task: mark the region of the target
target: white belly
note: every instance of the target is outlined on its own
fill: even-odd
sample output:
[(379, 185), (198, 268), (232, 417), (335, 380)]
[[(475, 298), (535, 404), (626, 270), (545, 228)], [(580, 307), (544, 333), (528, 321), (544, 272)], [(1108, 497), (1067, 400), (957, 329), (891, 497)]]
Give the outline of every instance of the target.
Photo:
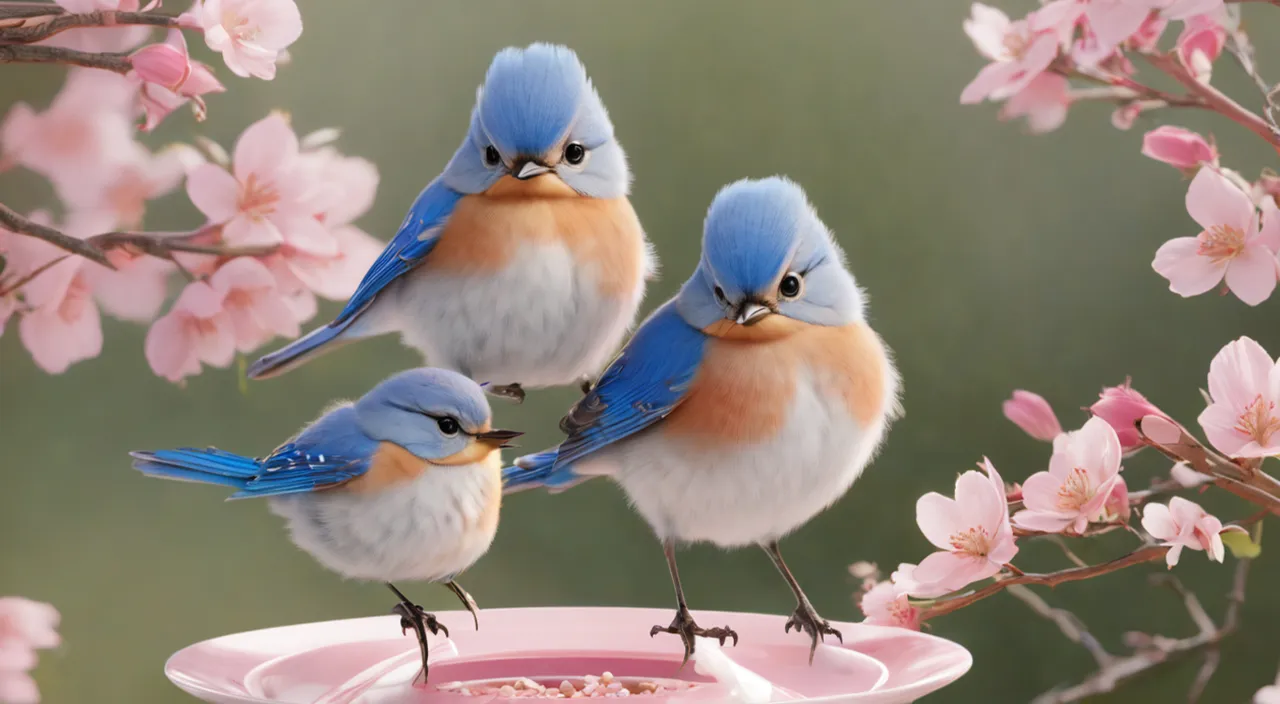
[(583, 473), (611, 473), (660, 538), (694, 542), (705, 540), (726, 548), (776, 540), (799, 527), (840, 498), (864, 469), (881, 441), (886, 425), (882, 419), (865, 428), (850, 417), (841, 398), (803, 370), (785, 426), (773, 438), (731, 449), (706, 447), (652, 428), (582, 467)]
[(643, 294), (643, 280), (625, 297), (602, 296), (594, 269), (576, 265), (568, 250), (561, 244), (525, 244), (512, 259), (512, 265), (495, 276), (450, 275), (432, 271), (410, 276), (396, 290), (403, 342), (422, 351), (430, 364), (459, 371), (480, 382), (499, 384), (519, 383), (530, 388), (571, 384), (583, 377), (592, 377), (610, 360), (633, 321)]
[(485, 520), (487, 511), (496, 511), (500, 484), (493, 466), (471, 465), (433, 468), (411, 482), (370, 494), (343, 493), (339, 491), (286, 496), (270, 500), (273, 511), (287, 519), (292, 541), (326, 567), (349, 577), (374, 581), (445, 581), (473, 564), (488, 550), (496, 532), (497, 519)]

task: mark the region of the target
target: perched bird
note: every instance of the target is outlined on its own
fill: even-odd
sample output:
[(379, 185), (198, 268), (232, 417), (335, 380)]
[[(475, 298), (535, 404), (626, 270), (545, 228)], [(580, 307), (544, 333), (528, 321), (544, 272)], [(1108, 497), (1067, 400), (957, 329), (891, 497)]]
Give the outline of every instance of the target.
[(797, 598), (798, 606), (786, 625), (811, 636), (810, 660), (822, 636), (839, 633), (820, 617), (783, 561), (777, 542), (840, 498), (867, 465), (898, 412), (899, 377), (882, 340), (866, 323), (864, 296), (846, 266), (844, 255), (798, 185), (782, 177), (737, 182), (722, 189), (711, 204), (705, 223), (702, 257), (696, 270), (677, 295), (648, 318), (594, 386), (560, 422), (567, 439), (555, 449), (519, 458), (503, 475), (508, 493), (540, 485), (557, 491), (594, 476), (608, 475), (618, 482), (662, 542), (677, 596), (678, 612), (670, 625), (652, 629), (682, 636), (686, 660), (694, 652), (694, 636), (738, 639), (732, 628), (699, 628), (688, 611), (677, 571), (675, 552), (677, 543), (707, 541), (726, 548), (756, 544), (767, 552)]
[(391, 332), (400, 332), (404, 343), (421, 351), (432, 365), (458, 371), (488, 386), (491, 393), (522, 400), (523, 388), (585, 383), (605, 365), (632, 324), (655, 264), (640, 224), (627, 197), (631, 175), (605, 109), (576, 54), (564, 47), (535, 43), (526, 49), (508, 48), (497, 54), (479, 91), (466, 138), (444, 170), (416, 199), (394, 238), (365, 275), (356, 292), (333, 322), (256, 361), (247, 372), (251, 378), (266, 378), (288, 370), (341, 343)]
[(214, 449), (187, 448), (132, 453), (135, 468), (149, 476), (229, 486), (237, 490), (231, 499), (267, 497), (272, 510), (287, 520), (293, 542), (329, 569), (351, 578), (385, 582), (400, 600), (393, 612), (400, 614), (402, 629), (413, 628), (420, 644), (425, 679), (427, 667), (427, 632), (448, 634), (447, 628), (409, 599), (392, 583), (404, 580), (443, 582), (462, 602), (479, 624), (474, 600), (453, 579), (485, 554), (495, 536), (502, 493), (500, 449), (521, 432), (491, 429), (489, 404), (475, 381), (442, 369), (413, 369), (388, 378), (356, 402), (339, 403), (267, 456), (254, 459)]

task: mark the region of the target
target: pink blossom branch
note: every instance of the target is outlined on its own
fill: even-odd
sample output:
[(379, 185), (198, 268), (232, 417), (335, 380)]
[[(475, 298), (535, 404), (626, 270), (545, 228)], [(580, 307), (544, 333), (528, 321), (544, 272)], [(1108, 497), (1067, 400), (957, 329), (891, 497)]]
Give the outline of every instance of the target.
[(1239, 623), (1239, 613), (1245, 599), (1245, 587), (1252, 560), (1239, 560), (1235, 568), (1232, 588), (1221, 626), (1205, 629), (1203, 623), (1196, 635), (1181, 640), (1154, 636), (1133, 654), (1116, 659), (1076, 685), (1048, 692), (1034, 699), (1032, 704), (1066, 704), (1113, 691), (1117, 686), (1162, 664), (1192, 653), (1203, 651), (1207, 657), (1189, 693), (1189, 701), (1196, 702), (1214, 673), (1220, 660), (1217, 646), (1222, 640), (1235, 632)]
[(1183, 86), (1189, 94), (1199, 99), (1201, 107), (1218, 113), (1255, 133), (1274, 147), (1280, 150), (1280, 132), (1261, 117), (1240, 105), (1220, 91), (1210, 85), (1197, 80), (1181, 63), (1176, 57), (1170, 54), (1142, 53), (1152, 66), (1169, 76)]
[(107, 70), (126, 75), (133, 68), (131, 59), (125, 54), (97, 53), (47, 46), (8, 45), (0, 44), (0, 63), (59, 63)]
[(23, 26), (0, 29), (0, 43), (26, 44), (43, 40), (70, 29), (116, 27), (128, 25), (141, 25), (168, 28), (181, 28), (178, 17), (148, 12), (127, 12), (107, 10), (100, 10), (92, 12), (79, 14), (58, 14), (46, 21)]
[(12, 232), (41, 239), (68, 252), (84, 257), (109, 268), (114, 268), (102, 250), (80, 239), (73, 237), (53, 228), (35, 222), (0, 203), (0, 226)]
[(1280, 515), (1280, 482), (1258, 468), (1255, 464), (1234, 462), (1206, 448), (1178, 424), (1179, 437), (1173, 442), (1161, 443), (1150, 437), (1138, 422), (1138, 434), (1145, 443), (1175, 461), (1183, 462), (1199, 473), (1214, 477), (1215, 485), (1253, 503), (1263, 506), (1273, 513)]
[(1240, 65), (1242, 69), (1254, 82), (1260, 90), (1263, 101), (1263, 115), (1274, 130), (1280, 130), (1280, 125), (1277, 121), (1277, 106), (1275, 102), (1277, 91), (1280, 91), (1280, 86), (1272, 87), (1260, 74), (1257, 67), (1254, 47), (1248, 36), (1243, 30), (1237, 28), (1233, 31), (1229, 31), (1226, 48)]
[(0, 287), (0, 298), (7, 296), (21, 288), (41, 274), (64, 260), (71, 255), (62, 255), (51, 260), (24, 276), (19, 278), (7, 286)]

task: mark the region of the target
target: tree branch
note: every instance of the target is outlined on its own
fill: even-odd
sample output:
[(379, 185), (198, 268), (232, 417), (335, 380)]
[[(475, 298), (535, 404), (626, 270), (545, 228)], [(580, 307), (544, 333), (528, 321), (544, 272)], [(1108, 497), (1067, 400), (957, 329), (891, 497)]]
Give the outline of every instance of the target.
[(16, 19), (23, 19), (36, 17), (55, 16), (66, 14), (62, 8), (48, 2), (31, 2), (6, 0), (0, 2), (0, 21)]
[(1200, 107), (1216, 112), (1250, 130), (1276, 148), (1280, 150), (1280, 132), (1275, 129), (1263, 118), (1240, 105), (1220, 91), (1210, 85), (1199, 81), (1185, 69), (1177, 58), (1170, 54), (1162, 54), (1146, 52), (1141, 53), (1153, 67), (1169, 76), (1187, 89), (1189, 94), (1200, 99)]
[(8, 45), (0, 44), (0, 63), (59, 63), (108, 70), (121, 74), (125, 74), (132, 70), (132, 61), (127, 54), (95, 53), (49, 46)]
[(1067, 704), (1112, 691), (1123, 682), (1171, 660), (1200, 651), (1205, 652), (1205, 660), (1189, 693), (1190, 701), (1196, 702), (1216, 670), (1220, 657), (1216, 647), (1222, 640), (1234, 633), (1238, 626), (1239, 612), (1245, 598), (1245, 586), (1252, 560), (1242, 559), (1237, 562), (1228, 603), (1221, 626), (1184, 639), (1171, 639), (1157, 636), (1150, 638), (1147, 644), (1132, 655), (1115, 659), (1078, 684), (1045, 693), (1033, 700), (1033, 704)]
[(1072, 613), (1064, 609), (1052, 607), (1033, 591), (1024, 585), (1013, 585), (1008, 588), (1008, 593), (1027, 604), (1033, 611), (1056, 624), (1065, 637), (1085, 648), (1093, 656), (1099, 667), (1106, 667), (1115, 659), (1088, 630), (1082, 621)]
[[(34, 222), (0, 203), (0, 226), (12, 232), (41, 239), (68, 252), (84, 257), (104, 266), (114, 269), (103, 251), (83, 240), (73, 237), (53, 228)], [(1, 52), (6, 47), (0, 47)]]
[(147, 12), (127, 12), (107, 10), (101, 10), (92, 12), (79, 14), (59, 14), (49, 20), (24, 26), (0, 29), (0, 43), (26, 44), (44, 40), (66, 30), (80, 28), (105, 28), (132, 25), (141, 25), (168, 28), (181, 28), (177, 17)]
[(1177, 429), (1178, 437), (1167, 442), (1160, 442), (1148, 435), (1140, 420), (1136, 425), (1140, 438), (1148, 445), (1176, 462), (1182, 462), (1199, 473), (1214, 477), (1214, 484), (1248, 501), (1262, 506), (1280, 516), (1280, 482), (1251, 464), (1238, 464), (1208, 449), (1181, 426), (1171, 421), (1166, 422)]

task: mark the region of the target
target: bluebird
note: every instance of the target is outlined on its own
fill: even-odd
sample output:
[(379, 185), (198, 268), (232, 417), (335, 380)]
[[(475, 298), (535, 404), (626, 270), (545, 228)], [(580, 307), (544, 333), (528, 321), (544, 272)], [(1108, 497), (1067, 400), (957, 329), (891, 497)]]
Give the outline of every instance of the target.
[(898, 412), (899, 377), (881, 338), (867, 325), (864, 295), (847, 268), (844, 255), (798, 185), (782, 177), (732, 183), (717, 194), (705, 219), (702, 256), (694, 273), (673, 299), (652, 313), (588, 393), (560, 421), (567, 438), (555, 449), (519, 458), (503, 475), (507, 493), (538, 486), (558, 492), (594, 476), (609, 476), (619, 484), (662, 543), (677, 598), (677, 613), (670, 625), (651, 630), (680, 635), (687, 659), (695, 650), (695, 636), (738, 640), (731, 627), (699, 628), (689, 612), (677, 570), (676, 545), (704, 541), (728, 548), (756, 544), (766, 551), (796, 597), (798, 605), (786, 625), (811, 637), (810, 661), (821, 638), (841, 634), (819, 615), (782, 559), (778, 541), (841, 498), (868, 464)]
[(405, 344), (421, 351), (433, 366), (456, 370), (484, 384), (496, 395), (523, 400), (524, 389), (586, 382), (606, 364), (633, 323), (655, 261), (628, 196), (631, 175), (606, 110), (577, 56), (566, 47), (535, 43), (525, 49), (507, 48), (496, 55), (480, 88), (467, 135), (447, 166), (418, 196), (397, 232), (334, 321), (254, 363), (247, 372), (252, 379), (280, 374), (342, 343), (397, 331)]
[(236, 490), (231, 499), (265, 497), (272, 511), (286, 519), (293, 542), (327, 568), (350, 578), (384, 582), (400, 601), (393, 611), (401, 616), (401, 630), (414, 629), (421, 650), (424, 678), (427, 671), (427, 632), (449, 634), (446, 627), (403, 594), (393, 583), (407, 579), (441, 582), (461, 600), (478, 624), (475, 601), (453, 578), (486, 553), (496, 533), (502, 492), (500, 450), (522, 433), (492, 429), (490, 409), (484, 393), (475, 382), (450, 370), (414, 369), (389, 377), (356, 402), (339, 403), (267, 456), (252, 458), (214, 449), (185, 448), (132, 453), (134, 467), (148, 476), (228, 486)]

